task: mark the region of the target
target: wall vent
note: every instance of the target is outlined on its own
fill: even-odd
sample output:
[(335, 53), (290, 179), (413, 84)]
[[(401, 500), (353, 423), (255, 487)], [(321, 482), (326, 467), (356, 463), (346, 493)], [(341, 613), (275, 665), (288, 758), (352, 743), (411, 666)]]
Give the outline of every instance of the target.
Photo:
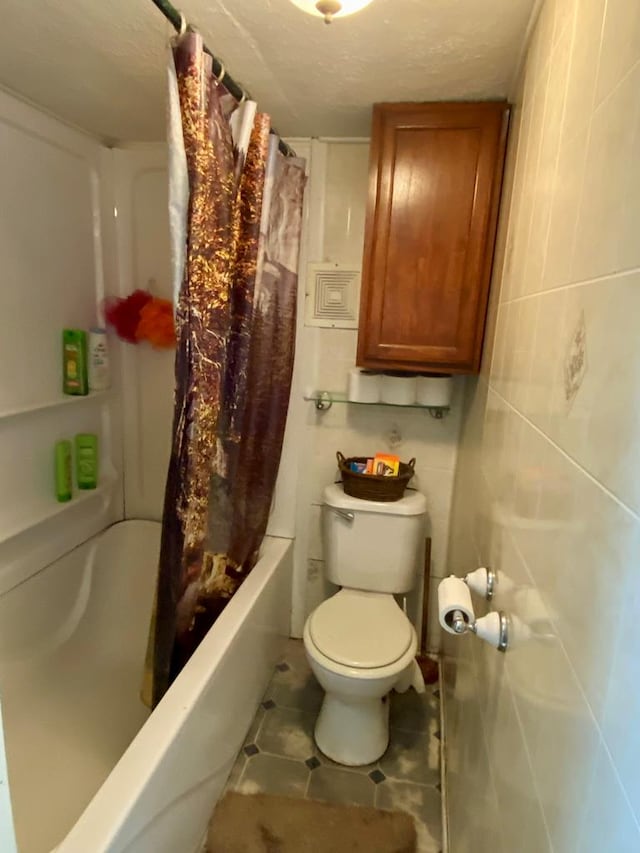
[(358, 327), (358, 321), (361, 269), (353, 265), (331, 263), (307, 264), (307, 277), (305, 325), (329, 328), (347, 328), (354, 329)]

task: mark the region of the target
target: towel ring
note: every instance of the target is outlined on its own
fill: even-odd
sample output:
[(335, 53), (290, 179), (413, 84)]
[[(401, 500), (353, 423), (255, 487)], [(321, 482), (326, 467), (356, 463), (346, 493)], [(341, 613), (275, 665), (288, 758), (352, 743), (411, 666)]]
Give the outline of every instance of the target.
[(180, 21), (179, 38), (183, 37), (187, 30), (187, 22), (185, 17), (182, 12), (179, 12), (180, 16)]
[(220, 65), (220, 70), (219, 74), (215, 77), (216, 82), (221, 84), (226, 73), (226, 71), (224, 63), (220, 60), (218, 60), (218, 61)]

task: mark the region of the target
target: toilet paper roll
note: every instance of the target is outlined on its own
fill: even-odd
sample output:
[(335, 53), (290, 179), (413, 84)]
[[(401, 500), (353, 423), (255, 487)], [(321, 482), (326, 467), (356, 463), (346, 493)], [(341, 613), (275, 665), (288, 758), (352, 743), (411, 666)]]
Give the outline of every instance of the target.
[(447, 407), (450, 406), (453, 387), (453, 381), (451, 376), (440, 376), (418, 375), (417, 380), (417, 401), (420, 405), (429, 406)]
[(464, 581), (457, 577), (451, 576), (439, 582), (438, 591), (438, 599), (439, 621), (441, 626), (450, 633), (456, 633), (453, 628), (453, 618), (455, 611), (459, 611), (468, 624), (472, 624), (475, 619), (470, 592)]
[(391, 373), (385, 373), (380, 377), (381, 389), (381, 401), (385, 403), (396, 405), (414, 405), (416, 401), (416, 376), (399, 375)]
[(350, 370), (348, 378), (348, 385), (347, 396), (350, 401), (364, 403), (375, 403), (380, 401), (380, 375), (372, 371), (368, 371), (359, 368), (355, 368)]

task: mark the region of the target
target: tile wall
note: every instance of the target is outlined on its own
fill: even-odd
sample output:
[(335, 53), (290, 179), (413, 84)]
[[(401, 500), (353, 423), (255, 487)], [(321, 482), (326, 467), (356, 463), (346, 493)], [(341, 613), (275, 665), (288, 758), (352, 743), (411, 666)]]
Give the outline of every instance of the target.
[(548, 0), (543, 5), (515, 91), (506, 194), (492, 299), (490, 334), (481, 377), (467, 386), (447, 564), (461, 575), (469, 563), (490, 564), (503, 576), (496, 604), (514, 615), (514, 647), (503, 656), (471, 637), (447, 643), (446, 688), (451, 852), (592, 853), (640, 849), (640, 634), (636, 628), (640, 609), (640, 60), (640, 4), (635, 0)]
[[(302, 591), (303, 603), (296, 609), (294, 600), (294, 635), (300, 636), (305, 616), (332, 592), (323, 579), (323, 558), (320, 525), (322, 490), (337, 477), (335, 454), (338, 449), (346, 455), (369, 455), (379, 451), (393, 451), (406, 460), (417, 457), (417, 475), (413, 484), (427, 496), (429, 511), (428, 533), (432, 538), (432, 603), (435, 599), (435, 585), (445, 572), (450, 507), (455, 467), (464, 379), (457, 379), (451, 415), (436, 421), (425, 411), (374, 406), (354, 406), (335, 404), (328, 412), (320, 413), (308, 402), (303, 445), (305, 449), (299, 475), (298, 494), (301, 504), (298, 515), (297, 538), (303, 545), (308, 575)], [(368, 147), (367, 142), (314, 142), (311, 157), (309, 232), (306, 260), (313, 262), (361, 263), (367, 193)], [(346, 390), (348, 371), (355, 365), (357, 330), (305, 327), (296, 370), (303, 371), (307, 389)], [(439, 636), (436, 620), (431, 619), (431, 648), (437, 648)]]

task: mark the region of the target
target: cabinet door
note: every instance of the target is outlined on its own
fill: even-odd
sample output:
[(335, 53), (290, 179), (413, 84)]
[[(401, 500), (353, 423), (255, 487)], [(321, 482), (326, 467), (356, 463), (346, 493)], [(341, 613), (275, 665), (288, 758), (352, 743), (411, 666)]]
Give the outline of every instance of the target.
[(476, 103), (382, 104), (374, 105), (369, 193), (365, 242), (358, 350), (358, 364), (365, 367), (448, 372), (477, 372), (480, 362), (504, 156), (508, 110), (505, 102), (482, 102)]

